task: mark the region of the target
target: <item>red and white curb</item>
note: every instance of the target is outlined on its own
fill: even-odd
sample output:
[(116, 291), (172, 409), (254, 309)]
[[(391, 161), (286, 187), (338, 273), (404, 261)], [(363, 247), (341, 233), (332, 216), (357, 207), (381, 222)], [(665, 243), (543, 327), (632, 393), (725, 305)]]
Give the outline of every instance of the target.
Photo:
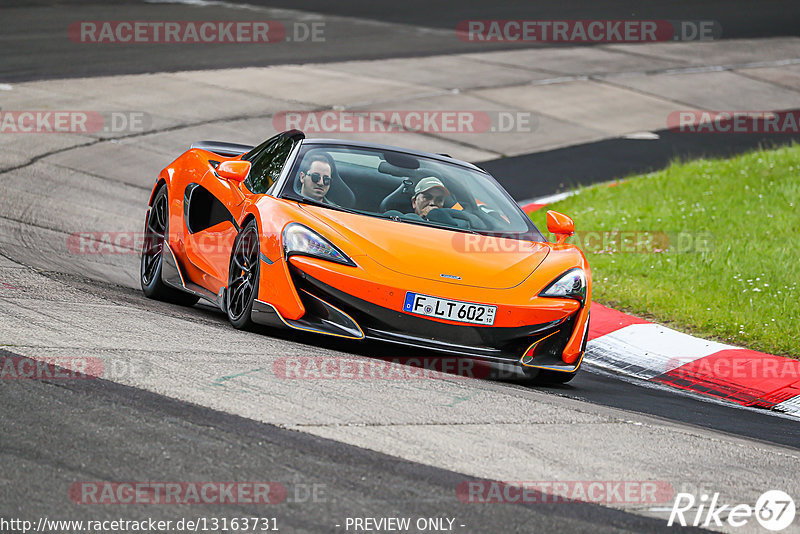
[[(746, 406), (774, 410), (800, 418), (800, 361), (702, 339), (617, 311), (594, 302), (592, 306), (589, 339), (584, 361), (593, 366), (616, 373)], [(522, 207), (528, 213), (535, 211), (552, 201), (552, 197), (527, 203)]]
[(729, 401), (740, 405), (774, 410), (800, 417), (800, 361), (702, 339), (593, 303), (589, 337), (584, 361), (594, 366), (621, 374)]
[(577, 194), (577, 191), (569, 191), (567, 192), (559, 193), (531, 200), (523, 201), (519, 203), (522, 209), (525, 213), (529, 214), (542, 208), (549, 204), (560, 201), (576, 194)]

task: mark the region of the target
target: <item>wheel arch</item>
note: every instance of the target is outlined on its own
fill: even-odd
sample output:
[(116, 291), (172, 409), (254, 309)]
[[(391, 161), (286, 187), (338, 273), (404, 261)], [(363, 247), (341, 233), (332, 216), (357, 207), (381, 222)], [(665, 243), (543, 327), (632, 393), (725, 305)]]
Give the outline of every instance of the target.
[(167, 181), (165, 177), (160, 174), (151, 192), (148, 203), (148, 207), (152, 207), (156, 195), (159, 190), (163, 185), (167, 185)]
[(261, 231), (259, 224), (259, 219), (254, 212), (248, 212), (240, 223), (239, 226), (239, 231), (245, 227), (250, 221), (254, 221), (259, 232)]
[(288, 265), (283, 256), (281, 237), (283, 227), (296, 218), (297, 212), (282, 201), (273, 198), (268, 205), (263, 204), (264, 198), (247, 207), (242, 214), (241, 228), (245, 227), (251, 220), (255, 222), (259, 237), (260, 259), (258, 299), (271, 305), (284, 317), (291, 320), (298, 319), (305, 314), (305, 308), (290, 276)]

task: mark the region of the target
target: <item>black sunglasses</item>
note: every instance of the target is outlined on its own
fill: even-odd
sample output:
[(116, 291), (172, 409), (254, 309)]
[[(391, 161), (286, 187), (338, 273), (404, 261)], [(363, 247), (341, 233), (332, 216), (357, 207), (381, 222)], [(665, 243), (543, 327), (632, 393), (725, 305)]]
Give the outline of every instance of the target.
[(311, 177), (312, 181), (318, 184), (322, 180), (323, 185), (328, 186), (331, 182), (331, 177), (328, 175), (324, 175), (324, 176), (317, 172), (307, 173), (308, 176)]

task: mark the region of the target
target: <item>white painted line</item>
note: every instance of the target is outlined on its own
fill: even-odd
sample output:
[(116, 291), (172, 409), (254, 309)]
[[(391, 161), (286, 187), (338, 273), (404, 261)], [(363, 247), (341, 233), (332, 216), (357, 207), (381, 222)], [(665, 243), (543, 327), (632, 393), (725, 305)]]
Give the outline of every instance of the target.
[(8, 84), (0, 84), (0, 90), (5, 91), (10, 91), (13, 89), (12, 85)]
[(518, 202), (519, 205), (524, 206), (531, 203), (540, 204), (548, 204), (560, 201), (576, 194), (579, 194), (575, 191), (570, 191), (546, 196), (533, 199), (530, 199)]
[(795, 417), (800, 417), (800, 396), (796, 396), (788, 400), (775, 405), (773, 409), (779, 411), (784, 412), (791, 415)]
[(635, 132), (623, 135), (623, 138), (627, 139), (636, 140), (657, 140), (661, 137), (656, 133), (647, 131), (648, 132)]
[(213, 0), (145, 0), (146, 3), (157, 4), (181, 4), (202, 7), (214, 6), (227, 7), (239, 7), (241, 6), (228, 2)]
[(596, 366), (647, 380), (688, 363), (723, 350), (737, 348), (732, 346), (701, 339), (655, 324), (634, 324), (588, 342), (585, 359)]
[(544, 204), (548, 204), (556, 202), (570, 197), (579, 193), (576, 191), (570, 191), (566, 192), (541, 197), (533, 202)]

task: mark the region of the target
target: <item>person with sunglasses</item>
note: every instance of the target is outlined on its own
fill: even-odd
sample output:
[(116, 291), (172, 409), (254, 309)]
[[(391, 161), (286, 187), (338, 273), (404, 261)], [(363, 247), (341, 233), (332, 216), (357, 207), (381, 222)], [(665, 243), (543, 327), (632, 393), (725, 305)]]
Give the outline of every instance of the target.
[(332, 169), (330, 164), (324, 156), (320, 155), (310, 157), (307, 163), (307, 167), (305, 171), (301, 171), (299, 176), (301, 187), (300, 193), (306, 197), (318, 201), (334, 205), (336, 204), (325, 197), (330, 188), (332, 179)]

